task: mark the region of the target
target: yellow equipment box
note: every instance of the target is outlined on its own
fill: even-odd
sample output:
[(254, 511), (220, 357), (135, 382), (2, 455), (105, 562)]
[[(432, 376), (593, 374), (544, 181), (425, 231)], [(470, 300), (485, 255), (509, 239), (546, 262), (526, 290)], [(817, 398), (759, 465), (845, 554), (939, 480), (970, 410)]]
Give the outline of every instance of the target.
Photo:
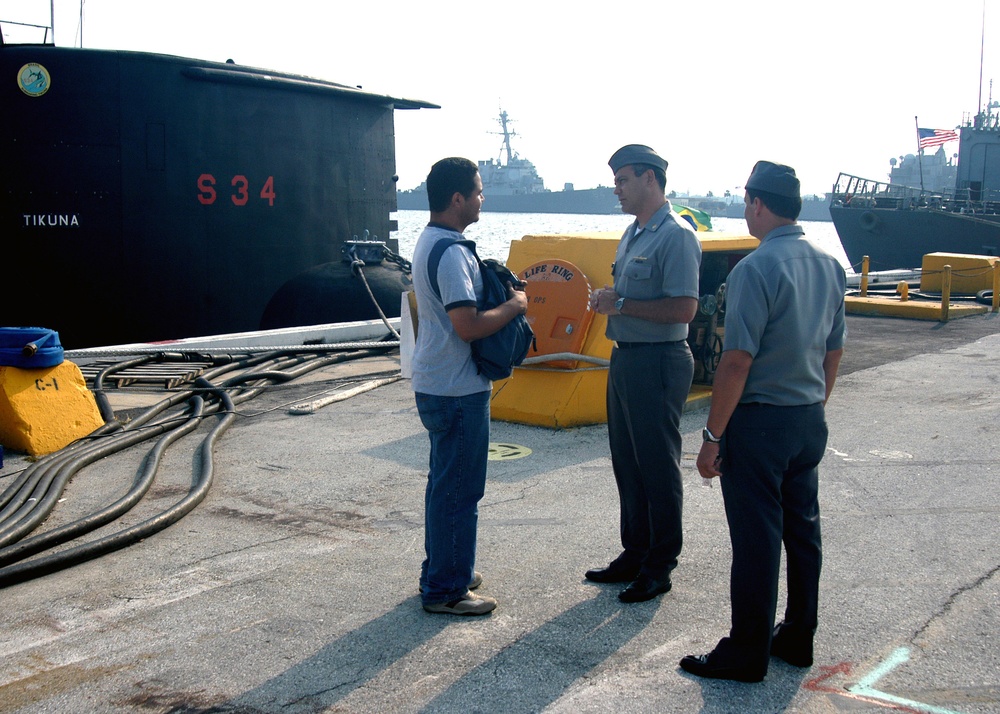
[(982, 290), (993, 289), (993, 266), (1000, 258), (991, 256), (939, 252), (923, 255), (920, 288), (921, 292), (937, 293), (942, 292), (943, 268), (950, 264), (952, 272), (951, 292), (955, 294), (975, 294)]

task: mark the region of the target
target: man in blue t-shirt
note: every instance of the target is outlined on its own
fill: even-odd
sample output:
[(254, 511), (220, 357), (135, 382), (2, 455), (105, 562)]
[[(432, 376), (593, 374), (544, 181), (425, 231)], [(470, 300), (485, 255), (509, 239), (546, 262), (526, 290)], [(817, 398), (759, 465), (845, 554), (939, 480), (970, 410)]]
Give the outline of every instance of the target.
[[(732, 630), (709, 654), (684, 656), (679, 665), (686, 671), (702, 677), (753, 682), (763, 680), (772, 654), (799, 668), (813, 665), (813, 638), (817, 625), (821, 548), (818, 494), (818, 466), (824, 454), (828, 435), (824, 407), (833, 388), (846, 339), (844, 299), (846, 284), (844, 269), (835, 257), (808, 239), (796, 221), (801, 209), (799, 181), (791, 167), (760, 160), (746, 183), (745, 216), (750, 234), (761, 240), (759, 247), (735, 265), (727, 280), (724, 349), (714, 380), (711, 404), (697, 466), (703, 478), (720, 478), (733, 553), (730, 582)], [(782, 543), (787, 557), (787, 602), (783, 622), (774, 627)]]
[(495, 609), (497, 600), (471, 592), (481, 584), (483, 578), (474, 570), (479, 500), (484, 494), (488, 458), (491, 381), (477, 372), (469, 343), (492, 334), (528, 309), (526, 293), (508, 286), (508, 301), (490, 310), (479, 311), (478, 302), (484, 289), (476, 256), (463, 245), (452, 246), (443, 251), (436, 275), (440, 296), (432, 288), (428, 272), (428, 256), (438, 240), (458, 238), (467, 226), (478, 221), (484, 199), (482, 181), (475, 162), (454, 156), (435, 163), (426, 180), (431, 220), (417, 241), (411, 266), (417, 303), (418, 327), (412, 362), (412, 381), (418, 413), (430, 437), (430, 464), (425, 499), (425, 558), (421, 567), (420, 585), (423, 608), (428, 612), (461, 615), (483, 615)]

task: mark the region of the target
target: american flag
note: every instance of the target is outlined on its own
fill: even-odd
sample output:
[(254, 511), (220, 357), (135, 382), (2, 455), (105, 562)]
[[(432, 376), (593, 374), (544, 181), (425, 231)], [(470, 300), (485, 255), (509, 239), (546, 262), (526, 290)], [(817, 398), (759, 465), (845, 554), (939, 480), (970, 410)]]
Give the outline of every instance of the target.
[(958, 140), (958, 134), (953, 130), (940, 130), (934, 129), (918, 128), (918, 145), (919, 149), (923, 149), (942, 145), (950, 141)]

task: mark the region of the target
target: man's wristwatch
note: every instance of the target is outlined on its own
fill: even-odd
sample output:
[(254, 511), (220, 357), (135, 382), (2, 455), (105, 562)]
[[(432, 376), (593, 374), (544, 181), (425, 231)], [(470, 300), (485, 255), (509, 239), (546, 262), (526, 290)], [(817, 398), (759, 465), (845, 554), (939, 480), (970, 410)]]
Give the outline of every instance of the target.
[(619, 297), (614, 304), (615, 310), (620, 314), (622, 311), (625, 300), (625, 297)]
[(702, 434), (704, 442), (715, 443), (721, 443), (721, 437), (716, 437), (706, 426), (703, 430)]

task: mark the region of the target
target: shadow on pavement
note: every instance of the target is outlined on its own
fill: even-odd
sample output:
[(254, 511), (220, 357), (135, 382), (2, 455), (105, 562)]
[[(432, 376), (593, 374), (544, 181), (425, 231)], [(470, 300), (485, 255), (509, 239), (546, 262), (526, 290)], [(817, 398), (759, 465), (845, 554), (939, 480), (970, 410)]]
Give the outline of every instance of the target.
[(592, 599), (575, 605), (500, 651), (493, 657), (467, 673), (423, 708), (425, 712), (489, 710), (493, 705), (502, 707), (504, 714), (539, 712), (560, 698), (568, 688), (620, 649), (648, 625), (659, 606), (661, 599), (636, 608), (623, 609), (618, 599), (616, 589), (604, 589)]

